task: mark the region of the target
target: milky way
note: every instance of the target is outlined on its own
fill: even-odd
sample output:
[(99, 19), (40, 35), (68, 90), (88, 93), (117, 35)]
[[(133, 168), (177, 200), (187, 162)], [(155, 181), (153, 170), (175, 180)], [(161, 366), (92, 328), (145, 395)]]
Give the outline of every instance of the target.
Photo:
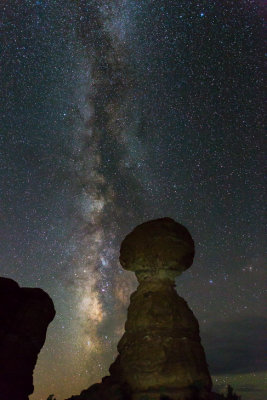
[(121, 268), (118, 262), (119, 246), (124, 236), (138, 224), (152, 218), (168, 216), (187, 226), (195, 241), (196, 255), (193, 266), (177, 280), (177, 290), (187, 301), (199, 320), (202, 338), (215, 386), (220, 391), (230, 382), (245, 400), (264, 400), (267, 392), (263, 377), (267, 369), (263, 340), (266, 329), (266, 315), (264, 309), (264, 270), (263, 103), (262, 85), (263, 79), (263, 2), (259, 1), (145, 1), (141, 0), (95, 1), (34, 1), (19, 0), (4, 4), (1, 11), (3, 32), (2, 75), (2, 127), (0, 136), (1, 242), (0, 274), (17, 280), (21, 285), (43, 287), (54, 300), (57, 316), (51, 325), (35, 371), (35, 391), (31, 400), (45, 400), (51, 392), (60, 400), (78, 393), (105, 375), (116, 354), (116, 345), (122, 333), (130, 294), (136, 287), (136, 278)]

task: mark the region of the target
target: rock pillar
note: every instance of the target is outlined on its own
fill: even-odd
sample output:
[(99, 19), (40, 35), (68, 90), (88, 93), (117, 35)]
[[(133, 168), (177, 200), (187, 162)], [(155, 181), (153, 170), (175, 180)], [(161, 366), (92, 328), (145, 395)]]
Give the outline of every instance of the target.
[(174, 279), (192, 265), (194, 254), (194, 243), (187, 229), (170, 218), (165, 218), (147, 222), (136, 227), (122, 242), (120, 254), (120, 262), (124, 269), (134, 271), (139, 283), (137, 290), (131, 295), (130, 304), (124, 334), (118, 345), (121, 379), (128, 383), (133, 393), (133, 400), (153, 400), (168, 399), (177, 400), (208, 399), (211, 388), (211, 380), (199, 334), (199, 326), (197, 320), (185, 301), (176, 292)]

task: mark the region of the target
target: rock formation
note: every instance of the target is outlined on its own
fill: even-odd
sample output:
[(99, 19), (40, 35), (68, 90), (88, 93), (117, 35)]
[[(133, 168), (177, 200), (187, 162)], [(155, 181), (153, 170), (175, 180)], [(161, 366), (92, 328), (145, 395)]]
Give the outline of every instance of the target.
[(124, 335), (119, 342), (118, 347), (119, 354), (116, 360), (110, 367), (110, 376), (103, 379), (101, 384), (97, 384), (82, 392), (80, 396), (73, 396), (73, 400), (87, 399), (94, 400), (100, 399), (115, 400), (158, 400), (162, 399), (177, 400), (190, 400), (211, 399), (211, 380), (199, 334), (199, 326), (197, 320), (183, 298), (179, 297), (175, 289), (175, 278), (192, 265), (194, 254), (194, 243), (187, 229), (170, 218), (165, 218), (147, 222), (136, 227), (122, 242), (120, 253), (120, 261), (123, 268), (135, 272), (139, 283), (137, 290), (131, 295)]
[(37, 359), (38, 354), (44, 344), (48, 325), (53, 319), (55, 315), (54, 305), (51, 299), (43, 290), (35, 288), (20, 288), (16, 282), (10, 279), (4, 278), (0, 278), (0, 400), (28, 400), (28, 396), (33, 392), (33, 372)]
[(126, 269), (135, 272), (139, 283), (137, 290), (131, 296), (127, 319), (124, 334), (118, 345), (122, 374), (124, 379), (130, 386), (133, 392), (133, 400), (149, 399), (158, 400), (164, 396), (176, 400), (181, 400), (197, 398), (206, 398), (211, 389), (211, 380), (208, 370), (203, 348), (200, 341), (198, 322), (184, 300), (175, 291), (174, 278), (192, 265), (194, 254), (194, 243), (187, 229), (169, 218), (165, 218), (148, 222), (138, 226), (122, 241), (120, 260), (122, 266)]

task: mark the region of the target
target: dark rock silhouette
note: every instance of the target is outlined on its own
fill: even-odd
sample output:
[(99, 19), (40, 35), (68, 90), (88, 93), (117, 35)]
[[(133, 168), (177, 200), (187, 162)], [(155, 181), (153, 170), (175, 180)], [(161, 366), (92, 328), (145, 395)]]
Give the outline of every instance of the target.
[(239, 396), (235, 393), (234, 392), (233, 388), (229, 385), (227, 387), (227, 391), (226, 398), (223, 394), (219, 394), (213, 393), (213, 395), (212, 400), (241, 400), (241, 396)]
[(53, 319), (55, 315), (55, 311), (53, 303), (50, 297), (43, 290), (35, 288), (20, 288), (16, 282), (10, 279), (0, 277), (0, 400), (28, 400), (28, 396), (33, 393), (33, 372), (37, 359), (38, 354), (45, 342), (47, 328), (49, 324)]
[(102, 379), (102, 383), (93, 385), (78, 396), (73, 396), (71, 400), (93, 400), (97, 399), (120, 400), (158, 400), (162, 399), (177, 400), (204, 400), (212, 399), (211, 386), (212, 384), (199, 334), (199, 326), (197, 320), (185, 301), (175, 291), (175, 277), (191, 266), (194, 255), (194, 243), (187, 229), (170, 218), (165, 218), (147, 222), (136, 227), (122, 242), (120, 254), (120, 261), (123, 268), (135, 272), (139, 283), (137, 290), (131, 296), (125, 328), (125, 332), (118, 345), (119, 354), (115, 362), (110, 366), (110, 376)]

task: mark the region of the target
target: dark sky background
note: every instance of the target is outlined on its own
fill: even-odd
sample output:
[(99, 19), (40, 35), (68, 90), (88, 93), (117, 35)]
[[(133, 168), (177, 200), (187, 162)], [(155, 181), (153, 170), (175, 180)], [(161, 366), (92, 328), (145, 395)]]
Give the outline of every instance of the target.
[(245, 400), (264, 400), (267, 396), (265, 341), (267, 328), (264, 256), (263, 103), (263, 0), (202, 1), (118, 0), (67, 1), (51, 0), (3, 0), (1, 4), (1, 122), (0, 145), (0, 275), (15, 279), (22, 286), (40, 287), (50, 293), (58, 313), (49, 328), (46, 343), (40, 355), (34, 377), (35, 391), (30, 400), (45, 400), (51, 392), (60, 400), (78, 393), (105, 375), (116, 354), (116, 345), (122, 334), (130, 294), (137, 285), (132, 273), (123, 271), (118, 262), (119, 245), (124, 236), (138, 224), (152, 218), (168, 216), (185, 225), (195, 239), (196, 253), (194, 265), (177, 280), (177, 292), (185, 298), (199, 320), (202, 338), (215, 388), (221, 392), (229, 382)]

